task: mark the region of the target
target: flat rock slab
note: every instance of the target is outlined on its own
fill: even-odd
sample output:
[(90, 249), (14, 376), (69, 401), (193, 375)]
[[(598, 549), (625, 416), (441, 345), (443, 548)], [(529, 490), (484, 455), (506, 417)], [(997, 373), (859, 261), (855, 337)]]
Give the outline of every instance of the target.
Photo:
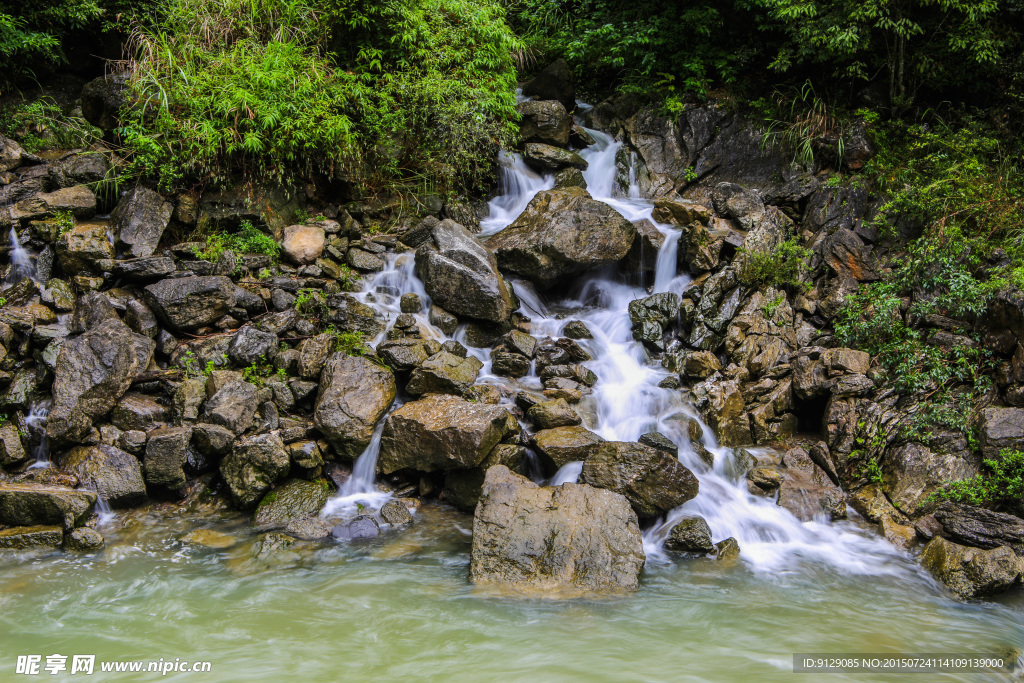
[(92, 511), (97, 499), (94, 492), (63, 487), (29, 483), (0, 483), (0, 525), (13, 526), (59, 525), (66, 529), (71, 529), (81, 525)]

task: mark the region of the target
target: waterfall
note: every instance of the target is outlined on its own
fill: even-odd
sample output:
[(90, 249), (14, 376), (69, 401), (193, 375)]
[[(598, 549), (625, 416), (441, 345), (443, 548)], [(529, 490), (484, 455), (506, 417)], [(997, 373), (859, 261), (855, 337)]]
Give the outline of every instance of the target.
[[(661, 546), (675, 522), (684, 515), (701, 515), (708, 522), (716, 542), (732, 536), (740, 543), (741, 557), (753, 570), (767, 573), (795, 568), (804, 562), (821, 563), (851, 574), (897, 574), (900, 563), (891, 560), (901, 552), (882, 539), (849, 523), (831, 524), (821, 519), (803, 523), (773, 500), (751, 495), (731, 449), (720, 447), (713, 433), (679, 392), (657, 386), (669, 373), (651, 361), (645, 348), (633, 338), (628, 306), (632, 300), (649, 295), (644, 289), (626, 284), (613, 268), (580, 277), (571, 291), (562, 290), (562, 300), (546, 301), (524, 282), (512, 282), (536, 337), (559, 337), (567, 318), (583, 320), (595, 338), (585, 343), (594, 360), (584, 363), (600, 378), (580, 413), (594, 416), (589, 427), (606, 440), (635, 441), (645, 432), (660, 431), (678, 445), (680, 461), (694, 472), (701, 484), (698, 496), (642, 532), (649, 564), (669, 561)], [(665, 238), (656, 258), (654, 292), (683, 292), (692, 279), (677, 272), (679, 230), (652, 220), (653, 203), (640, 198), (635, 179), (635, 158), (631, 165), (630, 188), (617, 188), (615, 159), (622, 145), (600, 131), (588, 130), (597, 143), (579, 153), (590, 163), (585, 175), (592, 197), (612, 206), (630, 221), (650, 220)], [(685, 429), (686, 419), (698, 419), (704, 429), (703, 445), (716, 459), (711, 469), (699, 459)], [(520, 190), (515, 202), (495, 198), (487, 225), (506, 225), (516, 218), (507, 207), (526, 205)], [(578, 461), (562, 467), (548, 483), (554, 485), (576, 481), (583, 467)], [(540, 390), (540, 379), (533, 373), (521, 379), (522, 384)], [(524, 180), (508, 180), (507, 187), (523, 188)], [(510, 175), (517, 172), (515, 165), (505, 168)]]
[(35, 461), (29, 468), (44, 468), (49, 466), (49, 444), (45, 429), (46, 421), (50, 407), (50, 400), (44, 400), (32, 404), (29, 412), (24, 421), (31, 432), (39, 432), (39, 441), (34, 450)]
[(520, 215), (532, 199), (540, 192), (554, 188), (554, 179), (552, 175), (542, 175), (536, 172), (527, 165), (519, 154), (508, 154), (502, 151), (499, 155), (499, 182), (500, 194), (489, 202), (489, 216), (481, 221), (481, 236), (488, 236), (496, 233), (508, 226)]
[(11, 268), (6, 278), (5, 283), (9, 285), (14, 284), (27, 277), (35, 280), (36, 274), (36, 270), (32, 255), (29, 251), (22, 246), (19, 239), (15, 228), (12, 227), (9, 233), (9, 240), (11, 247), (9, 258), (11, 264)]

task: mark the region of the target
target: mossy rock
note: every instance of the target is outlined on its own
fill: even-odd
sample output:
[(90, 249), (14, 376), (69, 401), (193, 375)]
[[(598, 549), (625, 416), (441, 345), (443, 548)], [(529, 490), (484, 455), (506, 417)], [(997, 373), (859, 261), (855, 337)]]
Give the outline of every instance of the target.
[(282, 528), (292, 521), (318, 514), (330, 496), (331, 492), (330, 486), (323, 482), (291, 479), (276, 489), (266, 494), (256, 509), (253, 518), (253, 523), (260, 528)]

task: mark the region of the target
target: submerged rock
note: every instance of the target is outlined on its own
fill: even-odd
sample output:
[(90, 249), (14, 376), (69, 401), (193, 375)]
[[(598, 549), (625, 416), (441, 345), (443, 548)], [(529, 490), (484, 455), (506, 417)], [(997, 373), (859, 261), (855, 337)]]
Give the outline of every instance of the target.
[(501, 585), (519, 590), (546, 591), (594, 591), (637, 588), (639, 575), (645, 560), (637, 518), (624, 496), (584, 485), (566, 484), (556, 487), (541, 487), (499, 465), (488, 470), (474, 520), (470, 578), (477, 585)]
[(925, 547), (921, 557), (922, 565), (962, 599), (968, 599), (1004, 591), (1020, 583), (1024, 567), (1024, 561), (1009, 548), (1004, 546), (986, 550), (959, 545), (937, 536)]
[(636, 233), (635, 226), (607, 204), (592, 199), (588, 192), (579, 188), (541, 191), (512, 224), (489, 239), (486, 245), (495, 252), (499, 266), (542, 285), (549, 285), (563, 277), (580, 273), (589, 269), (616, 263), (627, 255)]
[(57, 548), (62, 544), (64, 537), (63, 529), (59, 526), (35, 525), (37, 526), (26, 526), (4, 529), (0, 529), (0, 549), (23, 550), (34, 548)]
[(380, 528), (378, 523), (371, 516), (361, 515), (350, 521), (336, 526), (332, 530), (331, 535), (335, 538), (341, 540), (349, 540), (368, 539), (375, 538), (380, 535)]

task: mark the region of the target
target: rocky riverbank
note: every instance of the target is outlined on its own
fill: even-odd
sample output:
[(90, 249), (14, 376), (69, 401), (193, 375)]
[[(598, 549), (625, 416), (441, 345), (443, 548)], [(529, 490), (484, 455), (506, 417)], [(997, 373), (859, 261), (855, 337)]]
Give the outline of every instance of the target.
[[(545, 181), (508, 225), (489, 227), (484, 203), (423, 197), (414, 218), (381, 201), (330, 202), (326, 193), (257, 187), (170, 197), (139, 185), (120, 196), (107, 217), (95, 191), (116, 159), (105, 149), (69, 151), (50, 160), (26, 153), (12, 140), (0, 139), (0, 223), (12, 236), (0, 320), (0, 407), (9, 417), (0, 430), (0, 548), (101, 548), (96, 512), (212, 494), (247, 512), (266, 552), (298, 542), (344, 542), (405, 529), (422, 500), (434, 498), (475, 514), (470, 580), (540, 590), (635, 589), (651, 543), (675, 554), (734, 558), (744, 547), (683, 506), (701, 496), (699, 478), (722, 472), (801, 521), (863, 517), (891, 542), (920, 555), (923, 565), (964, 599), (1020, 584), (1024, 566), (1024, 521), (1012, 515), (931, 499), (946, 482), (976, 475), (984, 458), (1024, 445), (1024, 297), (1005, 291), (975, 320), (922, 320), (933, 344), (976, 343), (961, 334), (972, 329), (999, 362), (993, 389), (978, 399), (978, 447), (951, 430), (910, 438), (905, 428), (917, 411), (869, 354), (837, 343), (832, 325), (845, 297), (887, 273), (898, 254), (872, 225), (881, 199), (863, 187), (830, 182), (832, 168), (795, 168), (781, 151), (762, 152), (759, 127), (715, 104), (688, 108), (672, 120), (618, 99), (578, 110), (563, 68), (557, 65), (524, 88), (521, 160)], [(610, 336), (567, 309), (559, 318), (535, 309), (534, 299), (557, 300), (596, 272), (636, 289), (623, 321), (632, 346), (620, 353), (661, 369), (653, 392), (680, 408), (613, 430), (597, 361), (609, 354)], [(809, 251), (797, 286), (766, 284), (750, 277), (751, 265), (795, 239)], [(253, 229), (277, 242), (269, 253), (244, 253), (252, 241), (220, 245), (178, 237)], [(113, 127), (102, 96), (117, 82), (101, 80), (83, 91), (82, 109), (98, 126)], [(852, 131), (844, 164), (863, 164), (873, 152), (862, 131)], [(634, 221), (608, 200), (632, 196), (650, 217)], [(614, 173), (597, 178), (590, 149), (613, 152)], [(599, 292), (585, 306), (610, 308)]]

